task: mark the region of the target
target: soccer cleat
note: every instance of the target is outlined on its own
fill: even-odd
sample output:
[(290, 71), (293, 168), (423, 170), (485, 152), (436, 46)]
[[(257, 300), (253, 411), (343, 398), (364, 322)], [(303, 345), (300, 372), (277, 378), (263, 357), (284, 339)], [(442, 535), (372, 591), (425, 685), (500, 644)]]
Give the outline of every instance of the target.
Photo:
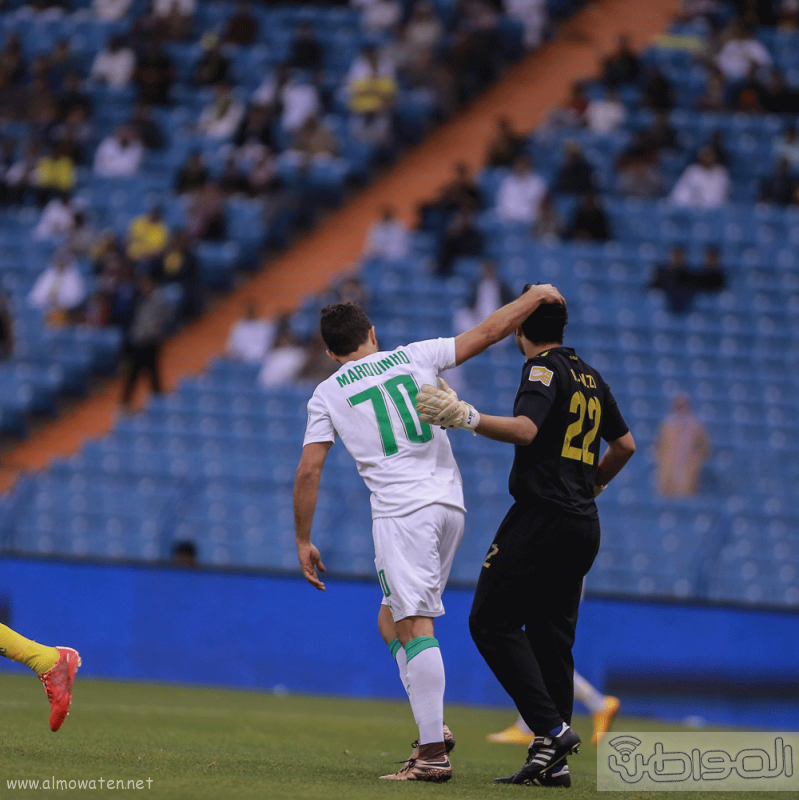
[(579, 752), (581, 741), (578, 735), (567, 725), (563, 723), (560, 732), (555, 736), (536, 736), (528, 747), (528, 756), (524, 766), (515, 774), (506, 778), (495, 779), (495, 783), (507, 783), (527, 785), (535, 785), (534, 780), (557, 765), (570, 754)]
[(76, 673), (82, 662), (78, 652), (72, 648), (66, 647), (56, 647), (59, 653), (59, 660), (53, 668), (39, 676), (51, 706), (50, 725), (51, 730), (55, 732), (59, 730), (68, 714), (72, 698), (72, 687)]
[(619, 699), (613, 696), (605, 696), (603, 708), (598, 712), (592, 715), (594, 725), (594, 729), (591, 744), (596, 746), (604, 734), (608, 732), (618, 711), (620, 704)]
[(440, 762), (432, 762), (422, 761), (411, 757), (400, 771), (394, 774), (380, 776), (380, 779), (393, 780), (434, 782), (441, 783), (448, 781), (452, 776), (452, 767), (448, 758)]
[[(444, 722), (443, 731), (443, 739), (446, 749), (447, 755), (455, 749), (456, 741), (449, 727)], [(419, 742), (418, 739), (411, 744), (413, 750), (410, 759), (418, 759), (418, 754)]]
[(554, 767), (533, 780), (533, 785), (545, 787), (550, 787), (571, 788), (571, 781), (569, 767), (564, 761)]
[(501, 732), (489, 734), (486, 739), (490, 742), (520, 744), (528, 745), (533, 737), (532, 734), (520, 728), (516, 721), (511, 726)]
[(557, 786), (563, 789), (567, 789), (571, 787), (572, 783), (571, 775), (569, 773), (569, 766), (564, 759), (559, 764), (541, 775), (537, 778), (533, 778), (533, 786)]
[[(570, 772), (565, 760), (559, 764), (531, 780), (531, 785), (552, 788), (570, 788), (571, 784)], [(502, 778), (495, 779), (494, 783), (513, 783), (513, 776)]]

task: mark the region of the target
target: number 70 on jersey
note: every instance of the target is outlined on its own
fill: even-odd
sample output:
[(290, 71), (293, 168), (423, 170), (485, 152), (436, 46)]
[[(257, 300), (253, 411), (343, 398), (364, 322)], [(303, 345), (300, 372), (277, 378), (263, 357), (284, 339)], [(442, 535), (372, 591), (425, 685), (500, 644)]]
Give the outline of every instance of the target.
[(420, 421), (415, 410), (415, 402), (418, 388), (413, 377), (407, 373), (395, 377), (381, 384), (369, 388), (348, 398), (349, 405), (353, 407), (365, 402), (371, 402), (375, 413), (384, 454), (390, 457), (398, 452), (397, 440), (386, 400), (386, 395), (394, 406), (402, 422), (406, 434), (410, 442), (420, 444), (430, 441), (433, 437), (431, 426)]

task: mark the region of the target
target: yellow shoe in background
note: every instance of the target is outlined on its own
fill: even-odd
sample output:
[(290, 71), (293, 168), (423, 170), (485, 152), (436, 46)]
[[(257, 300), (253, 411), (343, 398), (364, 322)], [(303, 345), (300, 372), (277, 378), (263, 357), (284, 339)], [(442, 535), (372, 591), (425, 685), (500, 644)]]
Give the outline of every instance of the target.
[(620, 704), (619, 699), (613, 696), (606, 696), (602, 710), (592, 715), (594, 726), (593, 736), (591, 741), (592, 745), (596, 746), (604, 734), (608, 732), (618, 711)]
[(489, 742), (519, 744), (529, 745), (534, 735), (522, 729), (515, 723), (503, 731), (496, 733), (490, 734), (486, 737)]

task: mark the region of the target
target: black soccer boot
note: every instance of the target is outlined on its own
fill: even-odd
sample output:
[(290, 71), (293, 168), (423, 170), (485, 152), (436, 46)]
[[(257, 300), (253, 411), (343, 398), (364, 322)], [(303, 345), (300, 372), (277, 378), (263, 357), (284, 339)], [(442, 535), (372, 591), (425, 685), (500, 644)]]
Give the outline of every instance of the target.
[[(536, 736), (528, 747), (528, 756), (524, 766), (513, 776), (495, 779), (495, 783), (505, 783), (529, 785), (546, 785), (535, 780), (542, 778), (544, 773), (548, 773), (569, 755), (579, 753), (580, 738), (570, 727), (563, 723), (561, 730), (556, 736)], [(570, 785), (570, 778), (567, 773), (568, 780)]]

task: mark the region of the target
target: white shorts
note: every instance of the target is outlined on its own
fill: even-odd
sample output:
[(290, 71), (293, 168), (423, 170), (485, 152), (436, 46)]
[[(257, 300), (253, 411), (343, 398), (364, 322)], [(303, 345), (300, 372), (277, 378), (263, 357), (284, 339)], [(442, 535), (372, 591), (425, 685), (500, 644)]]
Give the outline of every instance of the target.
[(455, 553), (461, 541), (464, 529), (464, 512), (455, 508), (435, 503), (403, 517), (378, 518), (373, 521), (373, 537), (375, 549), (375, 563), (384, 597), (382, 602), (389, 607), (395, 622), (410, 616), (436, 617), (445, 614), (441, 597), (451, 569)]

